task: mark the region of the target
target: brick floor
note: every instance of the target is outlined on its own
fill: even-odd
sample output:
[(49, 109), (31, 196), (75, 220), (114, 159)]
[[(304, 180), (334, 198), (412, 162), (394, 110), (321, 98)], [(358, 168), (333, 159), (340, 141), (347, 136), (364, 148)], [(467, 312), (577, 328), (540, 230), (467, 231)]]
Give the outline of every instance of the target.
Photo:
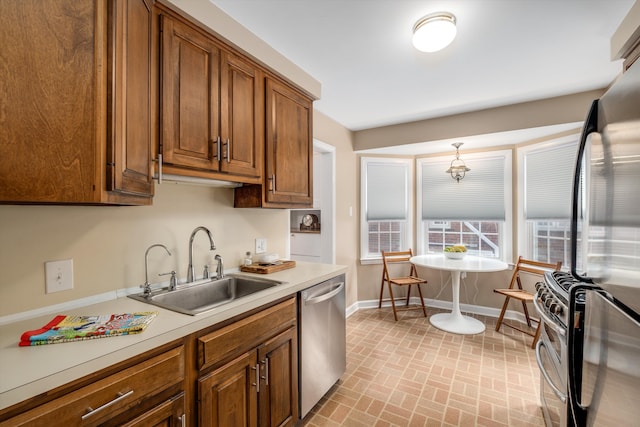
[[(474, 316), (486, 324), (486, 332), (476, 335), (460, 335), (444, 332), (434, 327), (417, 312), (401, 312), (399, 321), (395, 322), (390, 308), (360, 310), (347, 319), (347, 370), (341, 379), (303, 420), (303, 426), (312, 427), (337, 426), (497, 426), (539, 427), (544, 425), (539, 403), (539, 374), (534, 351), (530, 347), (531, 337), (505, 327), (495, 333), (495, 318)], [(442, 311), (430, 307), (429, 315)]]

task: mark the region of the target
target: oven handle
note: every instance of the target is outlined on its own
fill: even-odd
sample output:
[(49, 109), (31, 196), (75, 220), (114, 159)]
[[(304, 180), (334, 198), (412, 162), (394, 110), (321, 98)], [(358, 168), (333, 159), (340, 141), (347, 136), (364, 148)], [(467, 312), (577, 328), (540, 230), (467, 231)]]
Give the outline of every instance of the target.
[(536, 355), (536, 360), (540, 370), (545, 380), (549, 385), (553, 391), (556, 396), (560, 399), (563, 404), (566, 403), (567, 395), (557, 388), (549, 376), (544, 367), (542, 363), (541, 354), (541, 349), (544, 345), (543, 341), (539, 340), (536, 345), (535, 351)]
[(557, 322), (554, 321), (545, 311), (540, 305), (539, 300), (536, 293), (536, 295), (533, 299), (533, 304), (538, 314), (545, 323), (550, 325), (559, 335), (563, 337), (566, 336), (566, 330), (563, 328), (558, 326)]

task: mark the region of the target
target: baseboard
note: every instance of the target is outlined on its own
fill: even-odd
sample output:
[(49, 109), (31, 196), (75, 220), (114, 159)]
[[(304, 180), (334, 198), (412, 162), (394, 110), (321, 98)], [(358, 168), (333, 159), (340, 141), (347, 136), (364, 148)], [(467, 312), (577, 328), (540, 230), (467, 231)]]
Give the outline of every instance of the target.
[[(464, 313), (468, 313), (486, 316), (496, 318), (500, 315), (501, 309), (469, 304), (460, 304), (460, 310)], [(359, 301), (351, 305), (347, 310), (347, 317), (361, 309), (367, 309), (378, 308), (379, 300), (371, 300)], [(452, 310), (452, 302), (432, 299), (424, 299), (424, 303), (428, 307), (436, 308), (446, 310)], [(522, 322), (527, 322), (523, 313), (510, 310), (506, 310), (504, 319), (507, 319)], [(409, 304), (419, 304), (419, 297), (412, 297)], [(406, 299), (402, 298), (398, 298), (394, 300), (400, 305), (404, 305)], [(391, 301), (383, 301), (382, 307), (391, 307)]]

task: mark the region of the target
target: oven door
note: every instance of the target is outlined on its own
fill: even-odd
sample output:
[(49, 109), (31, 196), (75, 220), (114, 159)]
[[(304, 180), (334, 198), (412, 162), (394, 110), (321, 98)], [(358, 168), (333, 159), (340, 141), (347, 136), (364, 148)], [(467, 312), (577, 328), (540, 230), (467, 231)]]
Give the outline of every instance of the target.
[(566, 333), (564, 327), (558, 323), (545, 311), (544, 307), (536, 297), (533, 302), (542, 322), (540, 337), (536, 345), (536, 360), (540, 369), (540, 399), (546, 427), (567, 427), (567, 409), (568, 411), (567, 394), (567, 348)]
[(543, 330), (541, 337), (536, 346), (536, 359), (541, 372), (540, 381), (540, 394), (542, 409), (545, 421), (546, 427), (565, 427), (567, 424), (567, 406), (566, 383), (562, 378), (567, 376), (560, 372), (561, 366), (558, 362), (558, 358), (548, 347), (548, 342), (545, 338)]

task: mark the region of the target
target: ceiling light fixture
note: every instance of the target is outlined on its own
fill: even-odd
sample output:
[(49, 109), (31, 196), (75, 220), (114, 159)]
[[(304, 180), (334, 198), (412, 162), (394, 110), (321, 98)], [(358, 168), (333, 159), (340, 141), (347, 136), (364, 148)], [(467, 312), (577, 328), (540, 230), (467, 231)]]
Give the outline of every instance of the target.
[(413, 30), (413, 44), (415, 48), (423, 52), (436, 52), (446, 47), (452, 42), (456, 35), (456, 19), (453, 14), (446, 12), (437, 12), (423, 17), (415, 23)]
[(453, 179), (454, 179), (458, 182), (464, 178), (466, 174), (470, 170), (459, 156), (459, 147), (464, 144), (461, 142), (451, 144), (456, 148), (456, 158), (452, 160), (449, 169), (447, 169), (446, 173), (449, 173)]

